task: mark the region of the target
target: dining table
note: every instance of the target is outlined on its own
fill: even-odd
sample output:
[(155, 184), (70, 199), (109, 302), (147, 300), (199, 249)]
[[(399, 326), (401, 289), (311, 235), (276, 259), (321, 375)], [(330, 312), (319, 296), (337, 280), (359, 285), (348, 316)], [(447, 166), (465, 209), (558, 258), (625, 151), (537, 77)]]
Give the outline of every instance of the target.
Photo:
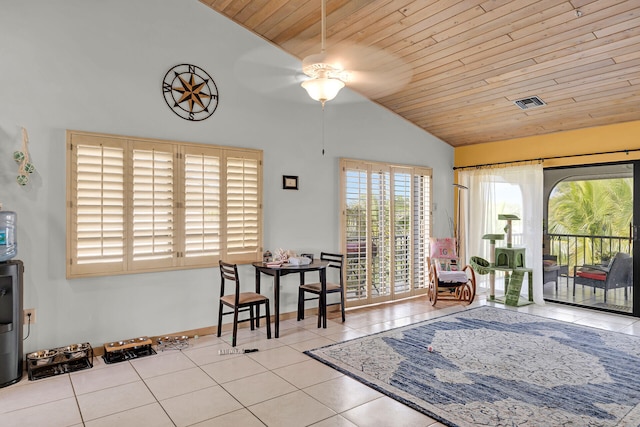
[[(321, 286), (320, 307), (323, 307), (326, 302), (326, 269), (330, 262), (317, 259), (313, 259), (311, 263), (304, 265), (297, 265), (286, 263), (279, 265), (262, 262), (254, 262), (251, 264), (255, 267), (256, 277), (255, 281), (256, 285), (256, 292), (260, 293), (261, 274), (273, 277), (274, 299), (275, 316), (274, 323), (275, 338), (279, 338), (280, 291), (280, 278), (283, 276), (296, 273), (300, 275), (300, 285), (305, 284), (305, 273), (318, 271), (319, 273)], [(327, 328), (326, 317), (326, 310), (321, 310), (324, 312), (322, 320), (323, 328)]]

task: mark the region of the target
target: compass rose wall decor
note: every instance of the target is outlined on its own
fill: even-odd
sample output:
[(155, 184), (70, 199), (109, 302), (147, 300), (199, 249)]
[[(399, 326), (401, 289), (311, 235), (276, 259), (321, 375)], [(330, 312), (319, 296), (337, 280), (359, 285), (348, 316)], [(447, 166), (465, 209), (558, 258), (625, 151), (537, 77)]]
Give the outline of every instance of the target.
[(186, 120), (195, 121), (201, 121), (211, 116), (217, 108), (219, 99), (217, 87), (214, 81), (208, 73), (201, 68), (194, 65), (186, 64), (173, 66), (166, 74), (163, 80), (162, 89), (165, 100), (167, 104), (175, 114)]

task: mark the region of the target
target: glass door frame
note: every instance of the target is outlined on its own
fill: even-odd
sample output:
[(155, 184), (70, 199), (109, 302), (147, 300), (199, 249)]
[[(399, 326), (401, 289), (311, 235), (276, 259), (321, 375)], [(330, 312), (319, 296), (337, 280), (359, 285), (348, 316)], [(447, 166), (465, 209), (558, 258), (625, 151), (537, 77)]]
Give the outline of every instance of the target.
[[(633, 247), (630, 252), (634, 259), (633, 266), (633, 276), (632, 297), (627, 300), (632, 304), (631, 311), (623, 311), (608, 307), (599, 307), (583, 303), (579, 303), (569, 295), (564, 299), (557, 291), (554, 299), (546, 295), (548, 287), (553, 285), (547, 284), (545, 288), (545, 300), (551, 302), (570, 305), (599, 311), (603, 311), (631, 316), (640, 317), (640, 290), (638, 286), (640, 275), (640, 263), (634, 262), (640, 255), (640, 248), (636, 244), (640, 231), (640, 227), (638, 223), (640, 216), (640, 161), (629, 161), (578, 165), (545, 169), (544, 188), (544, 201), (543, 253), (547, 255), (550, 251), (549, 226), (549, 202), (552, 191), (560, 182), (573, 180), (582, 181), (616, 178), (624, 178), (629, 172), (633, 181), (632, 188), (633, 206), (633, 216), (630, 226), (630, 238)], [(564, 272), (568, 294), (573, 282), (573, 268), (569, 259), (568, 271)], [(628, 164), (630, 171), (626, 172), (621, 168)], [(601, 168), (596, 172), (592, 172), (589, 168)], [(565, 282), (556, 284), (563, 287)], [(572, 170), (576, 172), (561, 172)]]
[(639, 286), (640, 278), (640, 262), (636, 261), (640, 259), (640, 247), (638, 241), (640, 230), (640, 161), (632, 161), (633, 167), (633, 205), (632, 236), (633, 250), (632, 248), (633, 264), (633, 275), (632, 298), (632, 315), (635, 317), (640, 317), (640, 290)]

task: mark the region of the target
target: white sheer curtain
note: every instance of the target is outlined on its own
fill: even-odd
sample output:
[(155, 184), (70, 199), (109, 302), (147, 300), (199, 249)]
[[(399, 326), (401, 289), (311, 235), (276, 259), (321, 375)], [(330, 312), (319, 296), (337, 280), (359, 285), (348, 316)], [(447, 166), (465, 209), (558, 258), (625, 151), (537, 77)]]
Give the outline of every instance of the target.
[[(506, 221), (497, 219), (499, 214), (516, 214), (521, 220), (512, 222), (513, 247), (525, 247), (525, 267), (533, 269), (533, 295), (535, 304), (544, 304), (542, 282), (543, 171), (542, 164), (498, 168), (489, 168), (461, 171), (458, 175), (458, 182), (469, 189), (462, 189), (461, 200), (463, 219), (461, 226), (460, 237), (465, 242), (463, 255), (468, 262), (471, 256), (479, 256), (487, 260), (491, 258), (489, 252), (490, 242), (481, 238), (486, 234), (505, 234), (505, 240), (496, 241), (496, 247), (506, 246)], [(527, 294), (528, 287), (526, 275), (522, 288), (522, 294)], [(496, 282), (498, 290), (501, 283), (497, 278)], [(489, 275), (476, 278), (488, 278)], [(479, 282), (488, 284), (488, 280)]]

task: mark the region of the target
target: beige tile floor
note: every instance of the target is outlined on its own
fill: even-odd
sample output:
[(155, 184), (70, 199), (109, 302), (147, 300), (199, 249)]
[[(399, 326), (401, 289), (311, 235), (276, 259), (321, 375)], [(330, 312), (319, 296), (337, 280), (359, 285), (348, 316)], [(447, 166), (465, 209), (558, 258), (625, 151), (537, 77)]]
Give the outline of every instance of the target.
[[(263, 327), (255, 331), (241, 329), (238, 348), (259, 348), (258, 352), (239, 355), (219, 355), (217, 350), (230, 348), (228, 332), (221, 337), (207, 336), (192, 340), (188, 349), (159, 351), (157, 355), (109, 365), (96, 357), (93, 368), (79, 372), (33, 381), (24, 378), (16, 384), (0, 389), (0, 427), (25, 426), (51, 427), (60, 426), (242, 426), (314, 426), (318, 427), (345, 426), (442, 426), (437, 422), (302, 354), (306, 350), (461, 310), (468, 307), (450, 303), (439, 303), (437, 308), (431, 307), (424, 296), (402, 302), (349, 311), (346, 322), (342, 325), (336, 315), (332, 315), (327, 329), (316, 329), (316, 318), (308, 318), (301, 322), (286, 320), (281, 323), (281, 338), (267, 340)], [(560, 320), (632, 334), (640, 334), (640, 322), (635, 318), (592, 311), (555, 304), (540, 306), (524, 306), (516, 309)], [(479, 295), (472, 306), (487, 304), (485, 295)]]

